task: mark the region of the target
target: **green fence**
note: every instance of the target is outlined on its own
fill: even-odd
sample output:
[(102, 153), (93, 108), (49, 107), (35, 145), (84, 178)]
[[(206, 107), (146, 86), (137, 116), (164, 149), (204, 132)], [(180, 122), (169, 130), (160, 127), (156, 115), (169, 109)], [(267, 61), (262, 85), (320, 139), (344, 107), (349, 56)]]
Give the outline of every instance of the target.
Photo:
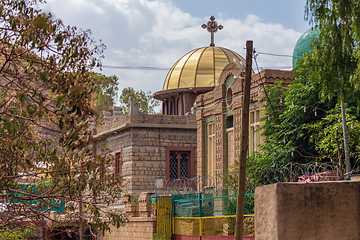
[[(236, 218), (237, 193), (233, 190), (225, 189), (223, 190), (211, 191), (189, 194), (179, 194), (173, 195), (173, 234), (183, 235), (204, 236), (213, 236), (234, 235)], [(254, 236), (254, 193), (247, 193), (245, 196), (244, 223), (244, 234), (250, 236)]]
[[(33, 194), (34, 198), (33, 200), (21, 200), (21, 202), (22, 202), (31, 206), (34, 210), (41, 211), (54, 211), (60, 213), (64, 213), (65, 205), (65, 204), (64, 200), (46, 199), (41, 198), (41, 195), (38, 190), (36, 185), (20, 184), (17, 187), (17, 192), (12, 192), (15, 198), (11, 198), (7, 200), (8, 205), (9, 204), (16, 204), (20, 203), (20, 201), (17, 197), (24, 197), (26, 193)], [(40, 199), (36, 199), (36, 195), (38, 195)], [(7, 194), (9, 194), (10, 196), (10, 194), (7, 190)]]
[[(209, 191), (202, 192), (191, 194), (179, 194), (173, 195), (173, 217), (204, 217), (221, 216), (236, 215), (236, 209), (237, 195), (233, 190), (223, 189), (225, 190)], [(245, 196), (245, 206), (244, 213), (245, 215), (254, 214), (254, 193), (246, 193)]]

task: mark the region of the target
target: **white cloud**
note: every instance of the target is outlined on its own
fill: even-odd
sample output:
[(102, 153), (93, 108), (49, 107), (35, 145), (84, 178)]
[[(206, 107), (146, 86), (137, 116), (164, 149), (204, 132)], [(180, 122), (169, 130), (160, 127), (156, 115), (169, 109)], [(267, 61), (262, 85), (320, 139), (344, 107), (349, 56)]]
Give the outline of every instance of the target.
[[(208, 18), (200, 19), (182, 11), (169, 0), (79, 0), (75, 1), (65, 0), (48, 0), (45, 9), (52, 12), (56, 18), (62, 18), (65, 24), (74, 25), (86, 29), (91, 29), (95, 39), (102, 39), (107, 46), (103, 65), (122, 66), (142, 66), (166, 68), (170, 68), (175, 61), (192, 49), (209, 45), (210, 41), (210, 34), (201, 28), (202, 24), (208, 22)], [(236, 19), (232, 18), (224, 19), (217, 17), (218, 23), (223, 25), (224, 29), (215, 34), (215, 45), (231, 49), (244, 56), (244, 48), (246, 40), (254, 40), (254, 46), (258, 52), (266, 52), (291, 55), (295, 43), (301, 33), (285, 28), (281, 24), (265, 23), (257, 16), (249, 15), (244, 19)], [(153, 92), (161, 90), (167, 71), (116, 70), (104, 67), (103, 73), (109, 75), (115, 74), (120, 78), (120, 88), (128, 86)], [(258, 59), (261, 67), (291, 66), (291, 58), (275, 57), (259, 55)]]

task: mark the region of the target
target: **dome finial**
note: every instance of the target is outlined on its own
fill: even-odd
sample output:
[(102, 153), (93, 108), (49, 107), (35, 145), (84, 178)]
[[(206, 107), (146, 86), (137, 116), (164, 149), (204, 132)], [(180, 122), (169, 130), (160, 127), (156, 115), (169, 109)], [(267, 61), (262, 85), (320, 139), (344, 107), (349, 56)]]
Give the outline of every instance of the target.
[(223, 29), (223, 26), (221, 25), (217, 25), (217, 23), (214, 16), (211, 16), (210, 19), (211, 20), (206, 23), (208, 24), (204, 24), (201, 26), (203, 29), (207, 29), (211, 34), (211, 41), (210, 46), (215, 46), (214, 41), (214, 33), (218, 31)]

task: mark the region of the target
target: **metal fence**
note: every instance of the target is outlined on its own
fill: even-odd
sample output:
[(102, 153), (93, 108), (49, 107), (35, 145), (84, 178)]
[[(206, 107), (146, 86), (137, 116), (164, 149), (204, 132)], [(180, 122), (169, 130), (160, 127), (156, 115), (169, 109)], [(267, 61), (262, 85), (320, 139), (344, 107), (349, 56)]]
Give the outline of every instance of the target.
[[(279, 167), (271, 167), (255, 169), (247, 169), (247, 188), (253, 188), (252, 193), (256, 187), (273, 183), (284, 182), (302, 182), (331, 181), (343, 179), (343, 174), (337, 165), (329, 163), (311, 163), (306, 164), (290, 163)], [(168, 180), (166, 178), (160, 177), (156, 178), (155, 182), (155, 186), (158, 186), (157, 182), (161, 182), (161, 188), (158, 188), (162, 194), (177, 194), (192, 193), (202, 191), (206, 189), (214, 189), (216, 190), (236, 187), (237, 183), (237, 174), (216, 173), (216, 172), (211, 175), (205, 176), (197, 176), (190, 179)]]
[[(216, 236), (233, 235), (236, 218), (236, 208), (237, 194), (236, 190), (237, 182), (237, 174), (219, 174), (215, 173), (210, 176), (198, 176), (194, 178), (185, 180), (176, 180), (166, 181), (166, 179), (162, 179), (163, 192), (171, 194), (173, 198), (173, 234), (200, 236)], [(245, 197), (244, 222), (244, 235), (254, 236), (254, 192), (256, 187), (268, 184), (283, 182), (302, 182), (333, 181), (343, 179), (343, 174), (337, 165), (329, 163), (316, 163), (302, 164), (290, 163), (280, 167), (267, 168), (254, 170), (250, 168), (247, 172), (247, 183)], [(152, 202), (156, 203), (157, 194), (151, 197)]]
[[(224, 189), (220, 190), (214, 190), (195, 193), (183, 194), (179, 194), (173, 195), (173, 217), (206, 217), (223, 216), (236, 215), (236, 203), (237, 195), (236, 190)], [(254, 193), (250, 192), (246, 193), (245, 204), (245, 209), (244, 214), (254, 214)]]
[[(174, 225), (173, 233), (181, 235), (214, 236), (233, 235), (236, 221), (236, 207), (237, 197), (236, 190), (224, 189), (220, 190), (209, 190), (202, 192), (186, 194), (179, 194), (173, 195), (173, 227)], [(245, 235), (254, 235), (254, 193), (247, 193), (245, 197), (244, 222), (245, 230)]]

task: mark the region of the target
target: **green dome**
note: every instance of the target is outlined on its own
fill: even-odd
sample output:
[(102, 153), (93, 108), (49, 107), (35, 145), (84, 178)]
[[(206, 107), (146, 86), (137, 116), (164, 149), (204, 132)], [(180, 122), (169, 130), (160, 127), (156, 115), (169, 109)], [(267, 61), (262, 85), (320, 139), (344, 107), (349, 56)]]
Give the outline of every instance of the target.
[(293, 55), (293, 68), (295, 68), (296, 64), (296, 60), (297, 60), (302, 57), (304, 53), (309, 53), (311, 52), (313, 48), (311, 45), (312, 41), (314, 36), (318, 36), (319, 34), (319, 32), (317, 28), (311, 28), (304, 33), (303, 33), (296, 43), (294, 48)]

